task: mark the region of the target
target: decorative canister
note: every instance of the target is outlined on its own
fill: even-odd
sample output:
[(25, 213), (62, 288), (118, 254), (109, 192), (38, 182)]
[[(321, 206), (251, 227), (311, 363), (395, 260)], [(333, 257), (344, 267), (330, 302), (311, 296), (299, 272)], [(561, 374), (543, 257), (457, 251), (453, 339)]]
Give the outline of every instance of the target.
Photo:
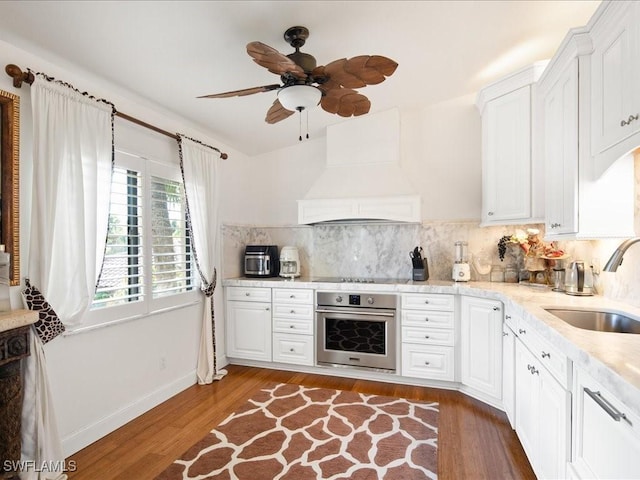
[(493, 265), (491, 269), (490, 277), (490, 281), (493, 282), (504, 282), (505, 280), (505, 272), (504, 267), (503, 267), (499, 265)]
[(518, 283), (519, 279), (519, 275), (517, 267), (513, 264), (511, 264), (506, 266), (504, 273), (504, 281), (508, 283)]

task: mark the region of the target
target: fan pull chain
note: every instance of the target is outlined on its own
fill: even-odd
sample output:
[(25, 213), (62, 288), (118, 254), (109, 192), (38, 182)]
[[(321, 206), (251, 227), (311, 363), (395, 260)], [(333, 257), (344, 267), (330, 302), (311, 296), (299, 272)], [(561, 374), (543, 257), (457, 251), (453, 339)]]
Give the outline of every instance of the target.
[(308, 121), (308, 110), (302, 107), (298, 107), (296, 108), (299, 113), (299, 141), (303, 141), (302, 134), (302, 114), (303, 110), (305, 110), (306, 116), (306, 139), (309, 139), (309, 135), (308, 130), (309, 132)]

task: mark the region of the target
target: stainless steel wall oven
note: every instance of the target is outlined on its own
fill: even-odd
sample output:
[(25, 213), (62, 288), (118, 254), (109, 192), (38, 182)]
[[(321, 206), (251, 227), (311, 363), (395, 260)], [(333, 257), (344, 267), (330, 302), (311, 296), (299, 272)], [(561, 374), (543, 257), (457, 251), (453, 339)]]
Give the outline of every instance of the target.
[(361, 293), (345, 292), (318, 292), (316, 302), (316, 355), (318, 364), (364, 367), (396, 372), (397, 294)]

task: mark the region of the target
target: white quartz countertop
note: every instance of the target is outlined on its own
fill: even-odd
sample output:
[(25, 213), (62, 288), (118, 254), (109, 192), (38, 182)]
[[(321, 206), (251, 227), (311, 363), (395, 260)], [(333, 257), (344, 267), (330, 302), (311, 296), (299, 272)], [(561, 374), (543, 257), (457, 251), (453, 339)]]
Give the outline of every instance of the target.
[(503, 301), (506, 310), (522, 317), (528, 324), (553, 345), (562, 351), (579, 367), (583, 369), (613, 394), (640, 415), (640, 335), (591, 331), (574, 327), (546, 311), (544, 307), (560, 307), (602, 309), (624, 313), (632, 317), (640, 318), (640, 308), (611, 300), (601, 296), (581, 297), (572, 296), (543, 287), (520, 284), (477, 282), (462, 283), (439, 281), (413, 282), (409, 280), (391, 284), (387, 283), (362, 284), (354, 283), (334, 283), (308, 278), (289, 280), (278, 278), (251, 279), (244, 278), (223, 279), (223, 286), (286, 288), (312, 288), (317, 290), (389, 292), (404, 293), (432, 293), (457, 294), (496, 299)]
[(3, 312), (0, 312), (0, 332), (6, 331), (35, 323), (39, 317), (37, 312), (25, 309), (21, 309)]

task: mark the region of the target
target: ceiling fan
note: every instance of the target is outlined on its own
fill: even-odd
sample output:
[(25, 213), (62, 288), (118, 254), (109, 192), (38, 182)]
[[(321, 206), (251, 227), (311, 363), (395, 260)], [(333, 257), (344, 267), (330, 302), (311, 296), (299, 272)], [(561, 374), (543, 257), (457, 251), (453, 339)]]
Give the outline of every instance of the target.
[(277, 90), (277, 98), (267, 112), (265, 121), (272, 125), (290, 116), (296, 112), (315, 107), (319, 103), (325, 111), (345, 117), (364, 115), (369, 112), (371, 104), (369, 99), (353, 89), (380, 83), (393, 74), (399, 64), (384, 56), (366, 55), (336, 60), (324, 66), (317, 66), (316, 59), (311, 55), (299, 51), (309, 36), (309, 30), (302, 26), (294, 26), (285, 31), (284, 38), (296, 51), (285, 56), (273, 48), (258, 41), (250, 42), (247, 46), (247, 52), (257, 64), (280, 76), (282, 84), (273, 84), (216, 94), (202, 96), (197, 98), (222, 98), (248, 95)]

